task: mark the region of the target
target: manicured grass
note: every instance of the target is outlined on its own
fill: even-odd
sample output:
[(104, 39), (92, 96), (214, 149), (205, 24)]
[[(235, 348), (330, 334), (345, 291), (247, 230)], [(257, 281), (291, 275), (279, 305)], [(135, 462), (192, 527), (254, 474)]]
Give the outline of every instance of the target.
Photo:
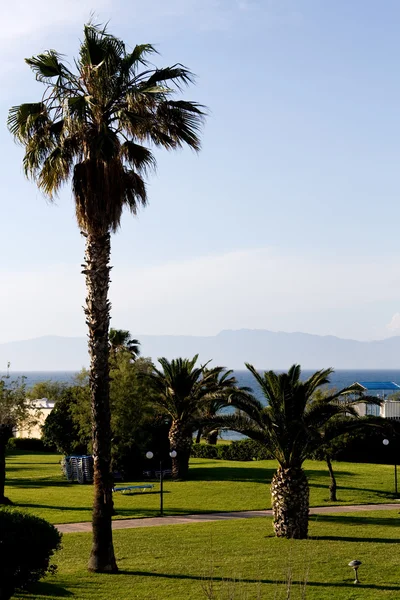
[[(270, 507), (269, 483), (276, 468), (274, 461), (240, 462), (194, 459), (191, 463), (189, 481), (183, 482), (166, 481), (164, 502), (166, 514), (177, 514), (218, 511), (260, 510)], [(55, 523), (91, 521), (92, 486), (69, 483), (62, 477), (59, 462), (61, 456), (50, 454), (30, 454), (18, 452), (7, 457), (7, 480), (6, 493), (17, 506)], [(336, 463), (335, 468), (339, 487), (338, 494), (339, 504), (377, 503), (389, 501), (393, 498), (393, 466), (364, 464)], [(154, 491), (129, 495), (115, 494), (116, 519), (158, 515), (159, 506), (159, 488), (156, 482)], [(308, 461), (305, 466), (311, 485), (311, 506), (328, 505), (328, 491), (329, 479), (325, 462)]]
[[(120, 570), (120, 575), (94, 575), (87, 572), (86, 567), (90, 546), (90, 534), (64, 534), (63, 549), (58, 556), (59, 569), (58, 574), (37, 585), (33, 592), (14, 596), (20, 599), (52, 600), (61, 597), (104, 600), (115, 598), (119, 600), (143, 599), (152, 600), (208, 600), (203, 589), (212, 575), (215, 587), (214, 600), (287, 600), (285, 580), (291, 568), (293, 582), (308, 580), (306, 596), (302, 596), (300, 587), (296, 584), (290, 599), (325, 600), (379, 600), (400, 598), (400, 584), (398, 575), (399, 547), (398, 511), (376, 512), (319, 516), (310, 521), (311, 539), (302, 541), (284, 540), (272, 537), (271, 519), (267, 518), (116, 531), (113, 537)], [(353, 572), (347, 565), (351, 559), (359, 559), (363, 563), (359, 571), (361, 583), (358, 587), (353, 585)], [(233, 587), (235, 591), (234, 597), (228, 593)]]

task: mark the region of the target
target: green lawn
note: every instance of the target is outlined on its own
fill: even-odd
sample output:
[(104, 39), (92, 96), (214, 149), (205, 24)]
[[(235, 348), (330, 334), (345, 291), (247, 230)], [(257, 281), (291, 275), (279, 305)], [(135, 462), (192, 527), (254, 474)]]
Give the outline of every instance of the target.
[[(307, 595), (303, 596), (298, 585), (294, 586), (291, 600), (379, 600), (400, 598), (400, 583), (398, 575), (399, 553), (398, 510), (322, 516), (311, 519), (310, 528), (311, 539), (303, 541), (283, 540), (272, 537), (271, 519), (267, 518), (116, 531), (114, 536), (116, 553), (121, 571), (119, 575), (94, 575), (87, 572), (86, 567), (90, 546), (90, 534), (64, 534), (63, 549), (58, 555), (59, 573), (37, 585), (33, 592), (14, 596), (19, 599), (46, 600), (68, 597), (84, 600), (134, 599), (163, 600), (232, 600), (287, 600), (286, 585), (278, 583), (285, 580), (291, 568), (293, 582), (308, 580)], [(353, 585), (352, 571), (347, 565), (349, 561), (357, 558), (363, 562), (359, 572), (361, 585), (357, 587)], [(215, 594), (207, 597), (203, 590), (212, 575), (215, 583)]]
[[(178, 514), (217, 511), (252, 510), (270, 508), (269, 483), (276, 467), (274, 461), (240, 462), (195, 459), (191, 461), (189, 482), (165, 482), (165, 513)], [(51, 454), (30, 454), (19, 452), (7, 457), (7, 480), (6, 493), (18, 507), (42, 517), (54, 523), (89, 521), (91, 517), (92, 489), (90, 485), (70, 484), (62, 477), (59, 464), (60, 456)], [(378, 503), (391, 500), (393, 488), (393, 466), (364, 464), (336, 463), (335, 468), (339, 485), (338, 496), (341, 504), (368, 503)], [(116, 518), (125, 518), (157, 515), (159, 504), (158, 484), (156, 482), (155, 491), (128, 495), (115, 494)], [(311, 506), (327, 505), (329, 480), (325, 462), (309, 461), (305, 465), (311, 487)]]

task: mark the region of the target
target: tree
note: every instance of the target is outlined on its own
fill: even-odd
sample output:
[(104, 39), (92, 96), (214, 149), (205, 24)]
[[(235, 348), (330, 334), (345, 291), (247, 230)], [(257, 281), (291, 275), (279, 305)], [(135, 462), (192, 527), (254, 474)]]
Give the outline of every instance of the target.
[(232, 390), (233, 381), (226, 382), (221, 376), (224, 370), (221, 366), (210, 369), (205, 366), (196, 367), (198, 354), (191, 359), (178, 358), (171, 361), (163, 357), (158, 360), (163, 370), (153, 367), (153, 371), (148, 377), (155, 393), (154, 401), (171, 419), (169, 434), (170, 448), (177, 451), (177, 455), (172, 461), (172, 475), (174, 479), (185, 479), (188, 473), (190, 453), (193, 441), (193, 435), (196, 430), (208, 422), (205, 413), (211, 402), (221, 402), (227, 404), (229, 394)]
[[(58, 451), (66, 455), (75, 454), (86, 454), (88, 450), (88, 443), (90, 439), (87, 429), (84, 434), (81, 433), (78, 421), (75, 417), (76, 407), (78, 401), (82, 396), (82, 389), (78, 386), (70, 386), (65, 388), (62, 395), (55, 401), (55, 405), (53, 409), (47, 417), (42, 427), (42, 439), (44, 443), (49, 446), (55, 446)], [(90, 409), (87, 414), (87, 420), (90, 425)]]
[(14, 429), (22, 425), (26, 428), (35, 425), (37, 418), (34, 408), (30, 400), (26, 398), (24, 378), (12, 382), (9, 376), (0, 378), (0, 504), (11, 504), (11, 502), (5, 495), (6, 464), (5, 458), (7, 442), (13, 435)]
[(112, 539), (111, 519), (112, 513), (111, 436), (109, 398), (109, 337), (110, 303), (108, 299), (110, 264), (110, 235), (118, 229), (124, 207), (136, 215), (139, 207), (147, 204), (146, 186), (143, 177), (157, 164), (151, 150), (142, 144), (147, 143), (170, 150), (186, 145), (195, 150), (200, 149), (199, 132), (204, 116), (201, 106), (193, 102), (174, 99), (174, 93), (193, 81), (192, 73), (180, 64), (158, 70), (150, 65), (147, 58), (156, 51), (150, 44), (137, 45), (129, 52), (123, 41), (109, 34), (106, 29), (89, 23), (85, 28), (74, 72), (56, 51), (51, 50), (25, 60), (45, 88), (41, 101), (13, 107), (9, 113), (8, 126), (15, 139), (25, 147), (23, 166), (26, 175), (34, 180), (44, 194), (53, 199), (63, 184), (71, 179), (78, 224), (86, 241), (84, 270), (87, 292), (85, 314), (89, 330), (90, 382), (92, 406), (94, 470), (93, 543), (88, 567), (91, 572), (117, 572)]
[(128, 352), (133, 360), (134, 360), (140, 356), (140, 343), (137, 339), (133, 339), (129, 331), (125, 330), (118, 330), (110, 328), (109, 334), (109, 338), (111, 354), (115, 357), (117, 353), (123, 351)]
[(307, 478), (302, 468), (304, 460), (309, 457), (319, 448), (339, 435), (336, 428), (326, 429), (325, 435), (321, 435), (321, 430), (327, 423), (341, 415), (350, 414), (356, 419), (357, 415), (350, 403), (338, 399), (352, 388), (330, 393), (319, 399), (314, 399), (313, 395), (317, 389), (329, 383), (329, 376), (333, 371), (329, 369), (317, 371), (305, 381), (300, 380), (301, 370), (299, 365), (293, 365), (287, 373), (278, 374), (273, 371), (267, 371), (261, 376), (250, 363), (245, 365), (260, 386), (268, 405), (265, 405), (247, 392), (240, 391), (231, 395), (231, 404), (241, 411), (237, 414), (216, 417), (215, 424), (237, 431), (263, 444), (280, 464), (271, 482), (271, 492), (275, 534), (279, 537), (295, 538), (302, 539), (308, 537), (309, 489)]
[(47, 380), (45, 381), (41, 381), (36, 383), (31, 387), (26, 390), (27, 397), (33, 400), (46, 398), (51, 401), (55, 402), (62, 398), (64, 393), (68, 386), (66, 383), (57, 381)]
[[(213, 419), (218, 415), (221, 410), (227, 406), (227, 394), (223, 394), (222, 397), (212, 397), (206, 401), (201, 411), (201, 415), (204, 425), (200, 426), (196, 438), (196, 443), (199, 443), (202, 435), (204, 435), (208, 444), (215, 445), (217, 444), (219, 429), (213, 426)], [(215, 376), (215, 380), (214, 384), (217, 389), (223, 390), (227, 393), (231, 390), (237, 390), (237, 381), (233, 374), (233, 370), (224, 371), (222, 370), (217, 370), (214, 375)], [(251, 392), (251, 389), (247, 387), (241, 387), (240, 390), (244, 391)], [(207, 425), (207, 421), (211, 423), (211, 425)]]
[[(345, 451), (346, 447), (355, 439), (359, 439), (369, 432), (374, 431), (379, 432), (392, 431), (393, 429), (390, 423), (386, 420), (380, 417), (368, 416), (354, 419), (354, 413), (352, 410), (350, 415), (346, 413), (337, 415), (321, 426), (318, 430), (322, 438), (322, 444), (314, 454), (315, 458), (322, 459), (326, 462), (330, 478), (329, 491), (329, 500), (333, 502), (337, 502), (337, 483), (335, 474), (333, 469), (332, 460), (338, 452)], [(354, 386), (350, 394), (345, 394), (347, 401), (347, 405), (356, 408), (355, 405), (362, 403), (373, 404), (379, 406), (381, 402), (378, 397), (374, 397), (361, 395), (362, 391)], [(337, 392), (335, 388), (328, 390), (322, 389), (317, 389), (313, 396), (313, 401), (319, 401), (328, 395)]]

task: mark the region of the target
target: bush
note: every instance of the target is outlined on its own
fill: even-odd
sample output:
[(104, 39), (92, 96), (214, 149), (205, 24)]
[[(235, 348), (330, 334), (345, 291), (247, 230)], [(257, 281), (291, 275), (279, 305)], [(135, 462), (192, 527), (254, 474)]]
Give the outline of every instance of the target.
[(195, 458), (200, 458), (217, 459), (221, 458), (219, 455), (219, 451), (220, 445), (214, 445), (198, 443), (192, 445), (191, 456)]
[(0, 598), (4, 600), (11, 598), (16, 589), (24, 589), (35, 583), (48, 572), (54, 572), (55, 567), (50, 564), (50, 560), (55, 550), (60, 549), (61, 535), (55, 527), (46, 521), (37, 517), (7, 507), (0, 509), (0, 537), (1, 559)]
[(234, 441), (230, 444), (220, 446), (220, 457), (225, 460), (247, 461), (254, 460), (264, 460), (271, 459), (272, 457), (269, 451), (263, 445), (256, 441), (249, 439), (243, 439), (245, 440)]
[(195, 458), (204, 458), (241, 461), (262, 460), (271, 459), (272, 457), (268, 450), (260, 443), (250, 439), (243, 439), (245, 440), (234, 441), (230, 444), (208, 445), (210, 444), (193, 444), (191, 456)]
[(8, 441), (7, 448), (8, 451), (16, 450), (20, 450), (36, 452), (53, 452), (55, 447), (50, 447), (46, 446), (42, 440), (38, 438), (12, 438)]

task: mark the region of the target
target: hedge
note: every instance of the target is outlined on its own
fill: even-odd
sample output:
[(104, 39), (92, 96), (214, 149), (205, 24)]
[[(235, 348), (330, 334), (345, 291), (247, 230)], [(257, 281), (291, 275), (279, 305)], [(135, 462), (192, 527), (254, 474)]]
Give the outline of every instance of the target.
[(56, 448), (45, 445), (41, 438), (10, 438), (7, 445), (7, 451), (18, 450), (37, 452), (54, 452)]
[(12, 597), (16, 589), (25, 589), (40, 579), (48, 572), (54, 572), (55, 567), (50, 564), (50, 560), (55, 550), (59, 549), (61, 545), (61, 535), (55, 527), (43, 519), (30, 515), (8, 507), (1, 507), (0, 512), (0, 547), (1, 551), (0, 574), (0, 600), (7, 600)]
[(193, 444), (192, 449), (191, 456), (195, 458), (202, 458), (228, 460), (239, 461), (264, 460), (272, 458), (270, 452), (262, 445), (258, 442), (248, 439), (234, 441), (229, 444), (220, 444), (216, 445), (204, 444)]

